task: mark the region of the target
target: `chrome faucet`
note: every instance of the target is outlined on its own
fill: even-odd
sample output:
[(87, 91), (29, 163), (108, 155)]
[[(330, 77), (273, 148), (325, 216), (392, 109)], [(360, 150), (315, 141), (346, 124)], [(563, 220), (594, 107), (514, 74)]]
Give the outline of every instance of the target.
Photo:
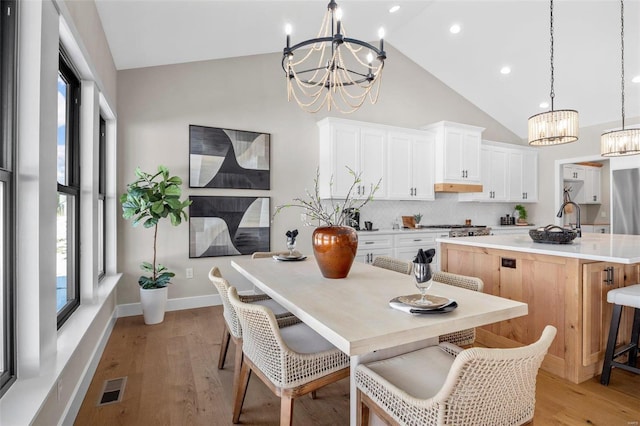
[(579, 205), (574, 202), (570, 200), (569, 201), (565, 201), (560, 208), (557, 214), (557, 217), (560, 218), (563, 216), (565, 206), (569, 205), (569, 204), (573, 205), (576, 209), (576, 227), (577, 237), (581, 239), (581, 230), (580, 213), (580, 209)]

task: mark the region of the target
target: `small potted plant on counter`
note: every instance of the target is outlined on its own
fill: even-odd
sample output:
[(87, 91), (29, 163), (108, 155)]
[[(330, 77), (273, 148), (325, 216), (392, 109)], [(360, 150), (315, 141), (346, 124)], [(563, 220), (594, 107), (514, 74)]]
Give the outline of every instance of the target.
[(527, 213), (526, 208), (522, 205), (519, 204), (515, 206), (515, 212), (516, 210), (518, 216), (517, 223), (519, 225), (527, 225)]
[(416, 213), (418, 214), (414, 214), (413, 217), (415, 221), (415, 228), (420, 228), (420, 222), (423, 216), (421, 213)]

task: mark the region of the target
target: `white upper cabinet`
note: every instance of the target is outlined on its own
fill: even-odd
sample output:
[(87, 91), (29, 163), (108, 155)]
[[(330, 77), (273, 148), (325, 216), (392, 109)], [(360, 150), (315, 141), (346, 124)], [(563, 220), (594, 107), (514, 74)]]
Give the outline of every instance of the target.
[(537, 152), (531, 148), (491, 141), (482, 141), (482, 147), (481, 164), (483, 192), (477, 193), (459, 194), (459, 201), (514, 202), (521, 203), (537, 201), (537, 185), (538, 169)]
[(432, 133), (421, 131), (403, 131), (399, 130), (389, 130), (387, 146), (388, 151), (387, 158), (388, 179), (387, 184), (387, 199), (406, 200), (435, 200), (434, 189), (434, 138)]
[(601, 204), (601, 169), (598, 167), (594, 167), (586, 165), (570, 164), (565, 164), (563, 167), (564, 189), (570, 189), (570, 196), (573, 201), (579, 204)]
[(584, 197), (584, 204), (601, 204), (601, 169), (597, 167), (586, 167), (585, 170)]
[[(372, 184), (376, 185), (382, 177), (379, 189), (374, 195), (374, 199), (413, 200), (434, 200), (434, 136), (433, 132), (334, 118), (330, 117), (318, 122), (319, 129), (320, 193), (321, 198), (344, 198), (353, 182), (353, 178), (345, 166), (362, 173), (362, 182), (355, 190), (355, 197), (368, 195)], [(333, 175), (333, 187), (330, 189), (329, 180)]]
[(435, 132), (436, 161), (435, 178), (435, 183), (481, 184), (480, 156), (481, 152), (481, 139), (483, 128), (445, 121), (441, 121), (422, 128)]
[[(356, 198), (359, 195), (364, 196), (368, 194), (372, 185), (376, 185), (381, 178), (380, 186), (375, 195), (376, 198), (383, 198), (387, 195), (384, 182), (385, 167), (386, 139), (384, 131), (373, 127), (369, 127), (343, 120), (338, 120), (327, 118), (318, 123), (320, 134), (320, 197), (325, 198), (344, 198), (352, 184), (354, 179), (349, 172), (348, 167), (356, 173), (362, 173), (362, 182), (354, 189)], [(333, 179), (333, 187), (329, 186), (330, 179)]]
[(573, 164), (567, 164), (563, 166), (563, 176), (564, 180), (575, 181), (584, 181), (585, 177), (585, 167)]
[(504, 149), (496, 147), (483, 145), (481, 149), (481, 171), (483, 192), (463, 193), (459, 195), (459, 201), (477, 201), (498, 202), (507, 200), (507, 185), (508, 181), (507, 177), (508, 167), (508, 151)]
[(509, 152), (509, 188), (508, 201), (519, 202), (523, 203), (530, 202), (537, 202), (537, 187), (538, 153), (534, 150), (523, 148), (518, 148)]

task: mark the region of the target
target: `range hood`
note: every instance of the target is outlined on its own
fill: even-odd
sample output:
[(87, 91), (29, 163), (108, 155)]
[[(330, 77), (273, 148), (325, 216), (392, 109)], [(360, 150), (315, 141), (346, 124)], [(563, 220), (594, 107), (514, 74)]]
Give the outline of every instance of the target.
[(434, 186), (434, 191), (437, 193), (462, 193), (483, 192), (483, 186), (478, 184), (469, 184), (447, 183), (435, 183)]

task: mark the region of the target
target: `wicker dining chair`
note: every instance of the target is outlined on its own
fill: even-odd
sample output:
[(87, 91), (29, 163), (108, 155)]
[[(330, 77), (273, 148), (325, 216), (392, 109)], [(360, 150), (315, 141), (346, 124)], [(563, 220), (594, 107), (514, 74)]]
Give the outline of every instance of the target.
[(409, 275), (412, 273), (413, 267), (412, 262), (399, 259), (387, 256), (378, 256), (374, 258), (372, 265), (378, 267)]
[[(223, 307), (223, 315), (225, 322), (221, 344), (218, 363), (218, 369), (223, 369), (230, 341), (233, 341), (235, 345), (235, 359), (234, 382), (239, 378), (242, 359), (242, 330), (234, 308), (230, 304), (228, 297), (229, 288), (231, 287), (227, 280), (223, 278), (218, 268), (214, 266), (209, 273), (209, 279), (219, 292)], [(243, 295), (239, 298), (246, 303), (254, 303), (269, 307), (275, 314), (279, 324), (282, 327), (295, 324), (300, 322), (300, 320), (274, 301), (267, 295)]]
[(295, 398), (314, 391), (324, 386), (349, 376), (350, 366), (350, 358), (304, 323), (300, 323), (286, 328), (279, 328), (272, 311), (267, 307), (259, 305), (243, 303), (240, 299), (235, 288), (231, 287), (228, 293), (230, 302), (235, 309), (243, 330), (242, 348), (243, 356), (240, 378), (234, 392), (233, 423), (238, 423), (251, 372), (260, 378), (274, 394), (281, 397), (280, 414), (280, 425), (292, 425), (293, 403)]
[(388, 359), (360, 365), (355, 370), (358, 425), (368, 425), (370, 410), (391, 425), (485, 425), (489, 426), (520, 425), (533, 419), (535, 407), (536, 375), (544, 357), (556, 334), (555, 326), (546, 326), (539, 340), (529, 346), (507, 349), (471, 348), (465, 350), (449, 343), (429, 347)]
[[(455, 274), (447, 272), (435, 271), (432, 277), (434, 281), (454, 286), (476, 291), (483, 292), (483, 281), (479, 278)], [(439, 336), (439, 342), (448, 342), (460, 346), (467, 346), (471, 345), (475, 342), (476, 334), (475, 328), (471, 328)]]

